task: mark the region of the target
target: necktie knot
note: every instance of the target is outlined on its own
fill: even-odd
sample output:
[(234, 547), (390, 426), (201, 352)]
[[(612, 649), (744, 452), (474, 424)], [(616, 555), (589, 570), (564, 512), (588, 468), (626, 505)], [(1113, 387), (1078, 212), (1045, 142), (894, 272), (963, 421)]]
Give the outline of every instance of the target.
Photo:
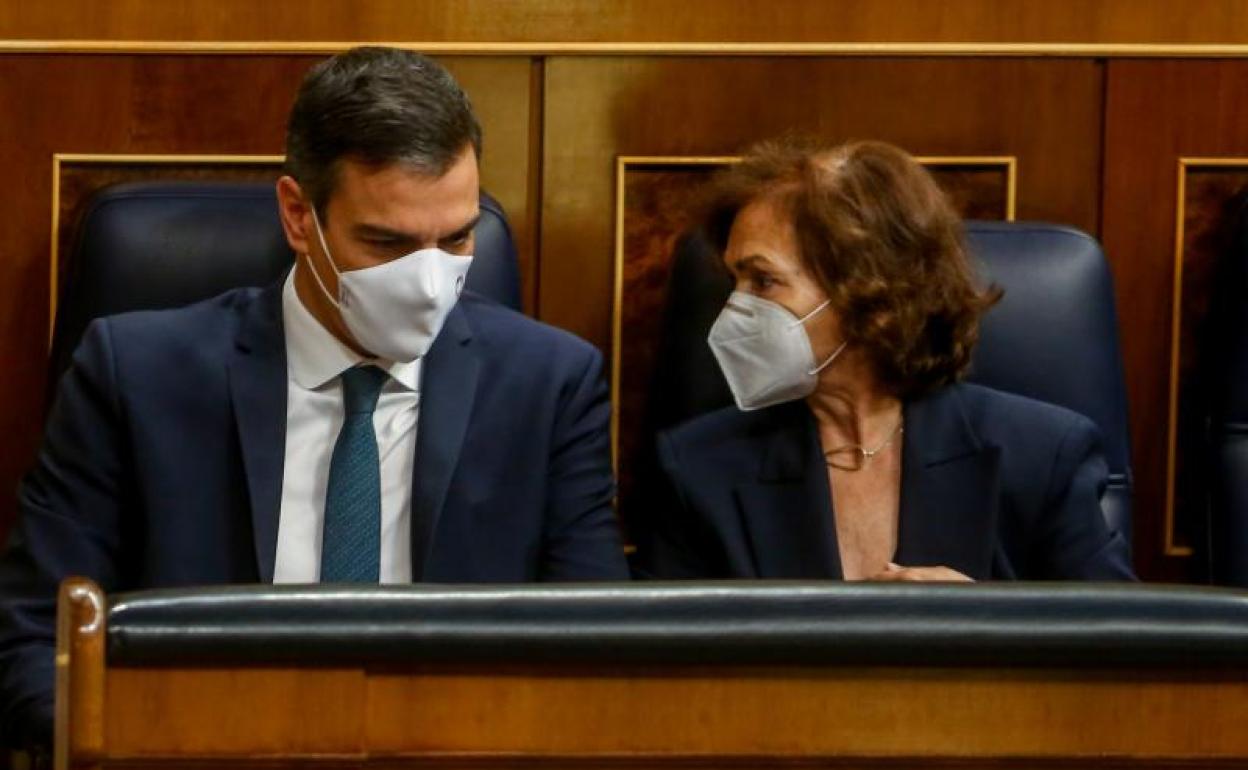
[(382, 388), (389, 377), (388, 373), (374, 366), (360, 366), (343, 371), (342, 377), (345, 413), (350, 414), (370, 414), (374, 412)]

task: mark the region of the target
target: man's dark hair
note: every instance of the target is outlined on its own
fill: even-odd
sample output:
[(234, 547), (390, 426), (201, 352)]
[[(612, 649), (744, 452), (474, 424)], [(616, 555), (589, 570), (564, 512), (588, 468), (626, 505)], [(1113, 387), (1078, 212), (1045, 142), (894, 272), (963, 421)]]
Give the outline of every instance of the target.
[(401, 163), (436, 177), (444, 174), (469, 143), (479, 159), (481, 151), (481, 129), (466, 95), (446, 69), (428, 57), (410, 51), (376, 46), (354, 48), (314, 66), (305, 76), (290, 113), (286, 139), (286, 172), (297, 180), (322, 217), (335, 185), (338, 162), (345, 158), (378, 165)]

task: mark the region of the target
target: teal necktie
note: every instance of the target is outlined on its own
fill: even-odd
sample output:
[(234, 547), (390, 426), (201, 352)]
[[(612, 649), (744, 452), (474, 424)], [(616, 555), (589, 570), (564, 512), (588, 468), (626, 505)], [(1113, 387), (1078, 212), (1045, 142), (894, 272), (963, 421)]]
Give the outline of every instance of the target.
[(344, 402), (344, 420), (332, 454), (327, 487), (323, 531), (320, 582), (379, 582), (380, 558), (381, 501), (379, 455), (373, 421), (373, 415), (381, 390), (389, 375), (373, 365), (348, 369), (342, 375)]

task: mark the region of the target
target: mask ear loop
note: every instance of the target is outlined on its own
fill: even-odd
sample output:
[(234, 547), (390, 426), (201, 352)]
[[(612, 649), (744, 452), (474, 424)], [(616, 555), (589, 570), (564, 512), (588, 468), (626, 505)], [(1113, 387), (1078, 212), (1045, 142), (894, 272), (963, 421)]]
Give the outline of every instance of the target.
[[(845, 340), (836, 349), (824, 362), (813, 369), (808, 371), (808, 375), (816, 375), (826, 368), (837, 358), (847, 345), (847, 340)], [(802, 325), (811, 318), (825, 309), (831, 304), (830, 297), (803, 317), (798, 320), (795, 325)]]
[[(311, 211), (319, 241), (330, 265), (339, 281), (339, 286), (341, 291), (341, 273), (336, 266), (334, 260), (325, 240), (319, 221), (315, 206), (311, 206)], [(312, 262), (309, 253), (308, 258), (309, 267), (318, 285), (329, 301), (337, 307), (341, 307), (341, 298), (336, 298), (330, 293)]]
[(830, 305), (831, 301), (830, 299), (826, 299), (826, 300), (806, 315), (797, 320), (793, 325), (801, 325), (825, 309)]
[(832, 354), (821, 364), (807, 373), (810, 375), (815, 375), (819, 373), (829, 366), (841, 353), (847, 345), (847, 340), (842, 342)]

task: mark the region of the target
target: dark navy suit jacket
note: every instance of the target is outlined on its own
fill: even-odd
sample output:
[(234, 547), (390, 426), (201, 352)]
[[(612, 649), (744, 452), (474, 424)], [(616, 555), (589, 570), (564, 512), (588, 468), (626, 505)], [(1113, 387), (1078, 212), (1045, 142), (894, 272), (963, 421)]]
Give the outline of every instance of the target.
[[(280, 286), (240, 290), (180, 310), (136, 313), (98, 320), (90, 326), (59, 388), (36, 467), (20, 488), (20, 515), (8, 551), (0, 561), (0, 721), (10, 742), (46, 742), (50, 735), (53, 685), (54, 599), (59, 581), (69, 575), (90, 576), (108, 592), (153, 587), (272, 581), (274, 570), (285, 448), (287, 375)], [(611, 504), (614, 492), (608, 436), (609, 406), (598, 353), (590, 344), (471, 294), (464, 294), (423, 363), (412, 504), (413, 573), (417, 580), (447, 582), (626, 579), (627, 571)]]
[[(973, 385), (957, 384), (905, 405), (898, 543), (894, 561), (905, 566), (947, 566), (976, 579), (1133, 579), (1127, 544), (1119, 534), (1109, 530), (1098, 503), (1109, 473), (1099, 447), (1098, 431), (1088, 419), (1059, 407)], [(659, 436), (660, 495), (648, 516), (649, 526), (638, 539), (640, 572), (664, 578), (841, 578), (841, 568), (831, 496), (814, 417), (803, 401), (748, 413), (731, 408), (702, 416)]]

